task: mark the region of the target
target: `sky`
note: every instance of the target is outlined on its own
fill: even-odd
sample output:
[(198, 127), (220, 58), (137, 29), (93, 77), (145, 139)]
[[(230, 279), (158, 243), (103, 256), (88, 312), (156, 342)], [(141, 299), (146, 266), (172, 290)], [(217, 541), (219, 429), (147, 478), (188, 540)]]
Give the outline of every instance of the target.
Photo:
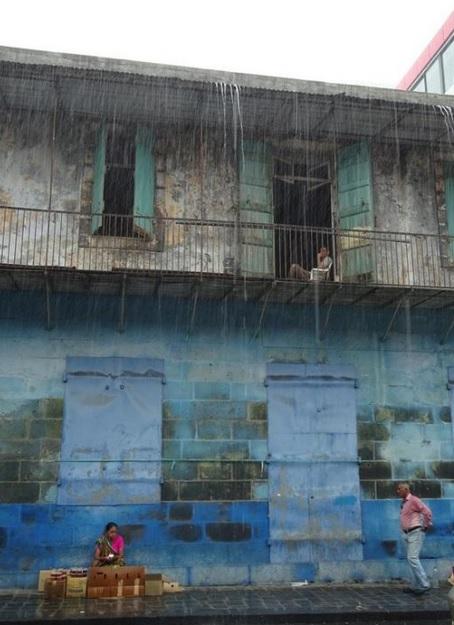
[(147, 0), (78, 0), (74, 2), (50, 0), (15, 0), (2, 3), (2, 31), (0, 45), (110, 57), (221, 70), (353, 84), (395, 87), (454, 8), (454, 0), (226, 0)]

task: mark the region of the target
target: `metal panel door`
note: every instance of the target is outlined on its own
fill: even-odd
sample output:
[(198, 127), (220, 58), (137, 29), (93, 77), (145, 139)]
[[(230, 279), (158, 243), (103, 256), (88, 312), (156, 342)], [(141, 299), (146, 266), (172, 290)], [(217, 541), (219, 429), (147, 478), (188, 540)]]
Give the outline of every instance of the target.
[(362, 141), (342, 148), (338, 151), (337, 164), (337, 180), (339, 223), (341, 230), (355, 231), (353, 230), (367, 231), (362, 234), (361, 232), (341, 235), (340, 240), (342, 280), (358, 281), (371, 278), (373, 270), (373, 258), (371, 242), (367, 232), (373, 227), (373, 215), (370, 149), (368, 142)]
[(360, 494), (357, 452), (355, 382), (354, 369), (348, 366), (306, 365), (272, 363), (267, 372), (269, 431), (270, 542), (272, 562), (304, 561), (311, 562), (333, 559), (362, 559)]
[(240, 200), (240, 220), (242, 224), (249, 223), (258, 224), (250, 228), (241, 227), (241, 262), (242, 274), (246, 276), (273, 276), (273, 232), (270, 226), (273, 222), (272, 185), (272, 173), (273, 163), (270, 147), (263, 142), (249, 141), (244, 141), (243, 154), (239, 164)]
[(79, 505), (145, 503), (160, 501), (160, 480), (163, 362), (155, 359), (136, 358), (67, 358), (62, 450), (57, 500), (59, 504), (75, 504)]

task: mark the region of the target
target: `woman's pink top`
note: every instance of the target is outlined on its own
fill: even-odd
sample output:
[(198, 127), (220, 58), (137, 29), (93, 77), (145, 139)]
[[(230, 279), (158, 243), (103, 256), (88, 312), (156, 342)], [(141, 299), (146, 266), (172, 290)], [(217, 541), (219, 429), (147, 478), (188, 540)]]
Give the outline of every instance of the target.
[(118, 554), (123, 550), (124, 546), (124, 540), (122, 536), (118, 534), (117, 535), (110, 543), (114, 551)]

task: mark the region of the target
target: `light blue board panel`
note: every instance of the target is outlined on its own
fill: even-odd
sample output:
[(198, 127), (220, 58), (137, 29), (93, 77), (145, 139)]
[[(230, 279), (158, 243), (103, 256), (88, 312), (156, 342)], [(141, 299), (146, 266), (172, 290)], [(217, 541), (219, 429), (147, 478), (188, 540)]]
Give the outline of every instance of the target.
[(64, 417), (60, 475), (57, 500), (59, 504), (91, 505), (96, 504), (133, 504), (155, 502), (160, 501), (161, 438), (163, 362), (155, 359), (113, 358), (67, 358)]
[[(450, 398), (451, 415), (454, 415), (454, 367), (448, 367), (448, 386)], [(454, 441), (454, 418), (451, 421), (451, 431), (452, 437), (450, 442), (453, 443)]]
[(350, 560), (362, 559), (362, 536), (359, 479), (357, 456), (356, 425), (355, 374), (353, 368), (348, 366), (305, 365), (273, 363), (268, 366), (267, 385), (268, 389), (270, 520), (271, 561), (276, 563), (305, 561), (314, 562), (330, 558), (329, 553), (336, 553), (339, 559)]
[(269, 479), (270, 491), (269, 495), (270, 537), (272, 541), (301, 541), (305, 539), (309, 521), (309, 476), (310, 468), (308, 464), (271, 462), (269, 468)]

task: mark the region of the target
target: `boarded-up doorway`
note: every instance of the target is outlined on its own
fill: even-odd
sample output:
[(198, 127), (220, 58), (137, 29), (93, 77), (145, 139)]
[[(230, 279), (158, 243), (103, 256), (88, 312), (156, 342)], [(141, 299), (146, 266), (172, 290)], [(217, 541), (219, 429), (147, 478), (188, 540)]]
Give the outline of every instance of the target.
[(143, 358), (123, 358), (69, 357), (66, 364), (64, 417), (60, 475), (57, 500), (59, 504), (99, 505), (132, 504), (160, 502), (162, 400), (163, 360)]
[(321, 560), (362, 560), (360, 493), (357, 451), (355, 373), (351, 366), (312, 365), (271, 363), (267, 368), (269, 431), (270, 542), (272, 562), (317, 562)]

